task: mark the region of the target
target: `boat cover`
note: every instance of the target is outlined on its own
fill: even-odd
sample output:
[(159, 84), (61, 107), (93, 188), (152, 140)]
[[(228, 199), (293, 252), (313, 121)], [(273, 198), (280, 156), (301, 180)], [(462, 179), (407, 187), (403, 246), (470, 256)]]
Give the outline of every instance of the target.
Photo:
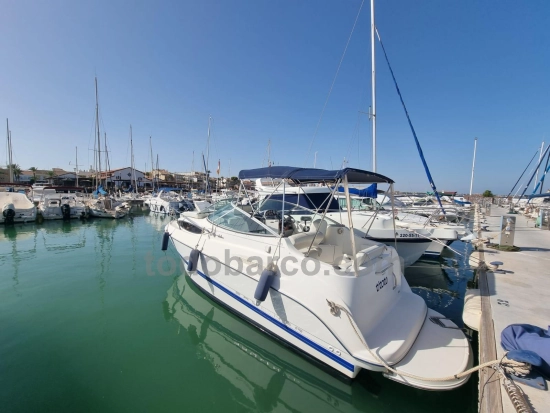
[(545, 376), (550, 377), (550, 331), (541, 328), (537, 326), (526, 324), (512, 324), (505, 328), (501, 334), (501, 344), (504, 349), (509, 351), (516, 350), (525, 350), (532, 351), (541, 357), (543, 361), (538, 368)]
[[(360, 197), (375, 198), (376, 198), (378, 194), (377, 191), (377, 185), (378, 184), (374, 183), (368, 187), (363, 189), (353, 188), (349, 188), (349, 193), (352, 195), (356, 195)], [(343, 187), (339, 187), (338, 190), (340, 192), (345, 192), (345, 189)]]
[(327, 170), (311, 168), (303, 168), (287, 166), (272, 166), (270, 167), (260, 168), (248, 170), (243, 170), (239, 172), (239, 179), (275, 178), (284, 179), (290, 179), (297, 183), (308, 183), (335, 182), (347, 175), (349, 183), (393, 183), (394, 181), (387, 177), (376, 173), (354, 168), (346, 168), (339, 170)]
[(96, 191), (93, 192), (93, 194), (96, 198), (99, 194), (103, 195), (107, 195), (107, 193), (104, 189), (102, 185), (99, 185), (99, 186)]

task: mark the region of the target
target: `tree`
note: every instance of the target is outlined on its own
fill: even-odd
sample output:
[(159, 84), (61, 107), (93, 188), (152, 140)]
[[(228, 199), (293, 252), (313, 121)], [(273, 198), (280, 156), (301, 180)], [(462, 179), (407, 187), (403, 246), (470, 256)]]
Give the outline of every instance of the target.
[(226, 188), (233, 188), (238, 187), (240, 183), (238, 177), (237, 177), (234, 176), (226, 180)]
[(482, 196), (485, 197), (494, 197), (493, 193), (489, 190), (486, 190), (484, 191)]
[(13, 178), (11, 178), (18, 182), (22, 171), (19, 165), (17, 164), (11, 164), (12, 174), (13, 172)]
[(50, 184), (54, 183), (52, 182), (55, 175), (55, 173), (52, 169), (52, 171), (48, 171), (47, 174), (49, 178), (49, 182)]
[(33, 172), (33, 180), (36, 181), (36, 172), (39, 170), (35, 167), (30, 167), (29, 170)]

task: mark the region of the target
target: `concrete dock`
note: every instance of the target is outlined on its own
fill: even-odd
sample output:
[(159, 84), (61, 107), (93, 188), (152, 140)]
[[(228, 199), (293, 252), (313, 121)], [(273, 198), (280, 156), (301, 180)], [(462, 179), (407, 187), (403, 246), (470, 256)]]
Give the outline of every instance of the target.
[[(478, 271), (482, 313), (479, 338), (480, 342), (480, 363), (502, 358), (505, 353), (501, 346), (501, 331), (510, 324), (522, 323), (535, 325), (547, 330), (550, 323), (550, 231), (535, 228), (535, 221), (520, 214), (515, 214), (516, 221), (513, 245), (520, 247), (519, 251), (513, 252), (494, 250), (485, 244), (479, 244), (477, 251), (473, 251), (471, 262), (478, 259), (486, 263), (489, 269), (485, 270), (482, 265)], [(516, 410), (492, 368), (485, 368), (480, 373), (480, 412), (516, 413)], [(501, 217), (508, 214), (508, 208), (498, 207), (492, 204), (490, 213), (485, 215), (485, 208), (477, 207), (474, 229), (479, 238), (492, 237), (491, 242), (498, 243), (501, 231)], [(550, 412), (550, 390), (541, 390), (517, 383), (523, 391), (534, 412)], [(496, 261), (502, 262), (498, 269), (489, 263)]]

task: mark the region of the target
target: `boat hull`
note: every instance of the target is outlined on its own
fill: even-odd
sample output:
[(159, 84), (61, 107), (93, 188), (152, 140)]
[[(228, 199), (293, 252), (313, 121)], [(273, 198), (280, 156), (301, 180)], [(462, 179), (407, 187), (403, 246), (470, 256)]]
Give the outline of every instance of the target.
[(430, 245), (432, 241), (424, 238), (399, 239), (396, 243), (395, 239), (373, 238), (368, 238), (372, 240), (383, 243), (396, 249), (399, 256), (403, 261), (404, 268), (410, 266), (420, 259)]
[[(212, 299), (220, 303), (245, 320), (271, 335), (322, 363), (331, 367), (349, 378), (354, 378), (363, 367), (372, 370), (383, 371), (383, 366), (369, 365), (356, 363), (353, 357), (343, 349), (343, 347), (323, 323), (304, 307), (290, 298), (272, 290), (269, 297), (260, 305), (256, 305), (254, 298), (254, 291), (258, 282), (243, 274), (222, 276), (209, 276), (208, 266), (212, 267), (216, 262), (220, 269), (217, 273), (225, 273), (226, 269), (224, 265), (201, 254), (196, 271), (187, 272), (190, 280)], [(173, 243), (186, 265), (192, 248), (172, 238)], [(288, 320), (305, 320), (303, 325), (299, 326)], [(307, 325), (317, 334), (311, 334), (302, 326)], [(279, 309), (288, 310), (288, 318)], [(316, 339), (321, 335), (325, 340)], [(233, 270), (227, 267), (228, 274)], [(294, 314), (289, 314), (291, 308)]]

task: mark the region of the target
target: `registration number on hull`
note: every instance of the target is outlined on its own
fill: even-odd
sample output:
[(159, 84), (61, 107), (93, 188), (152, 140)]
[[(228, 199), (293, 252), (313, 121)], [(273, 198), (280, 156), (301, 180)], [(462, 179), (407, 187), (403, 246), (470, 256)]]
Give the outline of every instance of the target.
[(388, 284), (388, 279), (386, 276), (385, 278), (381, 280), (376, 284), (376, 288), (377, 292), (381, 290), (384, 286)]

